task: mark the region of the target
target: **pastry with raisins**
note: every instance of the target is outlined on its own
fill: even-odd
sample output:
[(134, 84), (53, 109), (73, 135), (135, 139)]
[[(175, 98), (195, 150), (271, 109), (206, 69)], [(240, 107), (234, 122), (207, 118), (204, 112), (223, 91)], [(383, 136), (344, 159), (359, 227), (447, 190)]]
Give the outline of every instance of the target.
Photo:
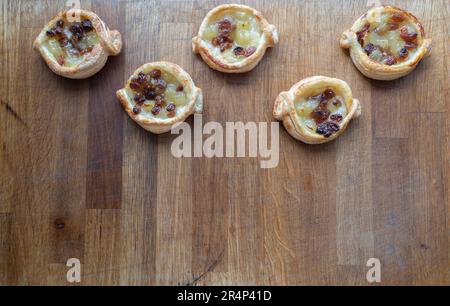
[(278, 120), (282, 121), (289, 134), (295, 138), (308, 144), (322, 144), (333, 140), (340, 136), (346, 129), (351, 120), (361, 115), (361, 105), (359, 101), (353, 97), (352, 91), (347, 83), (341, 80), (322, 76), (315, 76), (303, 80), (292, 87), (289, 91), (281, 93), (276, 100), (274, 110), (274, 117)]
[(352, 60), (361, 73), (370, 78), (378, 80), (393, 80), (407, 75), (414, 70), (420, 61), (431, 53), (432, 41), (426, 37), (424, 29), (422, 25), (417, 18), (410, 13), (395, 7), (389, 6), (379, 6), (371, 9), (354, 23), (352, 28), (344, 33), (341, 39), (340, 44), (342, 48), (349, 49)]
[(201, 56), (206, 63), (213, 69), (227, 73), (242, 73), (247, 72), (255, 68), (265, 55), (267, 48), (275, 46), (279, 40), (277, 31), (274, 25), (269, 24), (267, 20), (256, 10), (248, 6), (232, 4), (218, 6), (208, 13), (201, 26), (197, 37), (193, 38), (193, 51)]
[(124, 88), (117, 92), (117, 96), (125, 110), (131, 118), (146, 130), (156, 134), (160, 134), (170, 131), (175, 124), (185, 121), (191, 114), (201, 114), (203, 109), (203, 97), (201, 89), (197, 88), (189, 74), (177, 65), (167, 62), (155, 62), (144, 65), (136, 70), (132, 76), (127, 81)]
[(46, 25), (37, 38), (34, 43), (34, 48), (38, 50), (52, 71), (61, 76), (73, 79), (82, 79), (87, 78), (95, 74), (102, 69), (105, 65), (109, 56), (116, 56), (121, 52), (122, 44), (121, 34), (117, 31), (111, 31), (99, 17), (92, 12), (84, 10), (72, 9), (72, 10), (59, 13)]

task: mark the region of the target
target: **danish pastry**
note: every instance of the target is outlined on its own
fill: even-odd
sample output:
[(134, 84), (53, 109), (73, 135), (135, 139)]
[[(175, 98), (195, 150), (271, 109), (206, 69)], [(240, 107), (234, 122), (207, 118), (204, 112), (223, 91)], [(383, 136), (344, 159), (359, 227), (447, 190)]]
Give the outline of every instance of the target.
[(295, 138), (308, 144), (322, 144), (333, 140), (340, 136), (346, 129), (351, 119), (361, 116), (361, 105), (359, 101), (353, 98), (352, 92), (347, 83), (341, 80), (322, 76), (315, 76), (303, 80), (296, 84), (287, 92), (282, 92), (278, 97), (275, 103), (274, 112), (274, 117), (278, 120), (282, 121), (289, 134)]
[(34, 43), (34, 48), (38, 50), (52, 71), (61, 76), (73, 79), (82, 79), (87, 78), (95, 74), (103, 68), (107, 61), (108, 57), (117, 55), (121, 52), (122, 44), (121, 34), (117, 31), (110, 31), (103, 21), (95, 14), (92, 12), (84, 10), (72, 9), (72, 10), (59, 13), (46, 25), (37, 38)]
[(167, 62), (156, 62), (144, 65), (135, 71), (126, 83), (124, 88), (117, 92), (117, 96), (125, 110), (131, 118), (146, 130), (156, 134), (160, 134), (170, 131), (173, 126), (180, 122), (184, 121), (191, 115), (195, 113), (202, 113), (203, 107), (203, 98), (201, 89), (197, 88), (189, 74), (177, 65)]
[(247, 72), (255, 68), (265, 55), (267, 48), (275, 46), (278, 42), (278, 33), (274, 25), (270, 25), (260, 12), (248, 6), (232, 4), (218, 6), (208, 13), (201, 26), (197, 37), (193, 38), (193, 51), (201, 56), (206, 63), (213, 69), (227, 73), (242, 73)]
[(430, 54), (432, 45), (431, 39), (427, 39), (422, 25), (416, 17), (409, 13), (393, 6), (379, 6), (371, 9), (365, 14), (357, 20), (351, 29), (343, 33), (340, 43), (342, 48), (349, 49), (352, 60), (361, 73), (370, 78), (378, 80), (393, 80), (405, 76), (415, 69), (418, 64), (422, 59)]

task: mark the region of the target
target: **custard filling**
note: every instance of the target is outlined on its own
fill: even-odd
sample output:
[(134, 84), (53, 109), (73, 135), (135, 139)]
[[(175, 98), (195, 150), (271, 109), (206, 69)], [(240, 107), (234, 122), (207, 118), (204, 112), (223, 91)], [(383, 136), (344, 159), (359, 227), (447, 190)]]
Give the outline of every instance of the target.
[(322, 135), (327, 138), (341, 130), (341, 124), (346, 116), (348, 115), (348, 110), (344, 98), (336, 94), (333, 89), (328, 88), (324, 90), (316, 92), (315, 95), (309, 96), (308, 98), (300, 97), (295, 103), (297, 113), (300, 119), (300, 123), (305, 127), (312, 132)]
[(136, 115), (141, 114), (147, 117), (165, 119), (176, 117), (187, 105), (187, 92), (183, 85), (175, 76), (168, 72), (155, 69), (147, 73), (143, 71), (139, 72), (137, 76), (128, 81), (126, 88), (130, 97), (133, 97), (134, 106), (133, 107), (133, 113)]
[(99, 38), (90, 20), (85, 19), (80, 22), (70, 23), (66, 21), (60, 20), (56, 22), (55, 26), (46, 32), (46, 39), (43, 46), (53, 55), (58, 64), (64, 67), (73, 67), (78, 65), (84, 60), (86, 55), (92, 52), (94, 46), (99, 43)]
[(375, 11), (372, 16), (367, 16), (367, 22), (357, 34), (359, 42), (370, 59), (378, 63), (391, 66), (406, 61), (417, 49), (421, 42), (421, 38), (415, 26), (411, 23), (410, 18), (407, 14), (401, 11), (393, 10), (386, 10), (381, 12)]
[(226, 11), (217, 15), (214, 19), (206, 28), (201, 37), (203, 41), (207, 44), (214, 56), (226, 62), (239, 62), (253, 55), (257, 51), (262, 35), (261, 25), (253, 15), (243, 11)]

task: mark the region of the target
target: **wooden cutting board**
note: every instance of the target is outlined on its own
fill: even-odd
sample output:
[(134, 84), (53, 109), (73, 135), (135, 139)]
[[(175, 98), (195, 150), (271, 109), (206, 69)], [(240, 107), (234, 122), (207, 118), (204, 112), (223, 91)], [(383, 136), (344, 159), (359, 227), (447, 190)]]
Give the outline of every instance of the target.
[[(32, 42), (44, 24), (64, 7), (65, 1), (0, 0), (1, 32), (0, 135), (1, 139), (0, 210), (0, 284), (66, 284), (67, 259), (78, 258), (82, 264), (82, 284), (140, 284), (144, 285), (177, 284), (217, 285), (224, 284), (286, 285), (313, 284), (366, 285), (367, 260), (378, 257), (382, 264), (382, 284), (450, 284), (449, 126), (449, 0), (391, 2), (418, 15), (434, 42), (433, 55), (408, 77), (392, 82), (373, 81), (361, 76), (338, 43), (341, 33), (367, 10), (367, 1), (339, 0), (277, 1), (257, 0), (241, 2), (259, 9), (279, 30), (281, 40), (254, 71), (241, 75), (226, 75), (212, 71), (191, 50), (191, 41), (207, 11), (227, 1), (122, 1), (100, 0), (82, 1), (82, 7), (95, 11), (113, 28), (122, 31), (125, 44), (122, 55), (111, 59), (98, 75), (83, 81), (66, 80), (53, 74), (32, 48)], [(280, 130), (280, 163), (276, 169), (260, 169), (259, 159), (175, 159), (171, 154), (172, 135), (153, 136), (134, 124), (123, 111), (114, 94), (138, 65), (157, 60), (172, 61), (184, 67), (205, 92), (204, 122), (271, 122), (273, 102), (278, 94), (303, 78), (314, 75), (324, 75), (346, 79), (363, 105), (363, 116), (351, 124), (347, 132), (335, 142), (320, 146), (308, 146), (292, 139), (284, 129)]]

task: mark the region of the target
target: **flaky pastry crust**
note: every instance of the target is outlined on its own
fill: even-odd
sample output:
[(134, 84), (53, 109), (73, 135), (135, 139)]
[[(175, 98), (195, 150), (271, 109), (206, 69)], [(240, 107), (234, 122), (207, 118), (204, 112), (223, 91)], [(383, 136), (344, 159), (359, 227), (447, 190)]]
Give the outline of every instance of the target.
[[(289, 91), (280, 93), (276, 100), (273, 113), (276, 120), (282, 121), (289, 134), (295, 138), (307, 144), (321, 144), (334, 140), (344, 133), (351, 120), (361, 115), (361, 105), (359, 100), (353, 98), (352, 91), (347, 83), (338, 79), (321, 76), (315, 76), (303, 80), (293, 86)], [(340, 124), (340, 131), (327, 138), (310, 130), (302, 124), (298, 113), (295, 106), (295, 102), (301, 97), (306, 98), (318, 90), (326, 88), (331, 88), (344, 99), (348, 112)]]
[[(118, 31), (110, 30), (102, 20), (94, 13), (90, 11), (77, 9), (72, 9), (68, 11), (61, 12), (54, 17), (43, 29), (34, 42), (34, 46), (35, 50), (39, 51), (45, 61), (53, 72), (61, 76), (72, 79), (84, 79), (92, 76), (101, 70), (105, 65), (109, 56), (116, 56), (121, 52), (122, 46), (122, 40), (121, 35)], [(67, 20), (69, 16), (77, 16), (91, 21), (94, 28), (99, 39), (99, 44), (96, 45), (91, 52), (85, 55), (83, 61), (76, 66), (70, 67), (61, 66), (50, 51), (44, 47), (46, 39), (46, 32), (53, 27), (54, 27), (58, 20)]]
[[(160, 134), (168, 132), (177, 124), (185, 121), (190, 116), (194, 114), (201, 114), (203, 111), (203, 97), (202, 90), (196, 87), (190, 75), (177, 65), (169, 62), (152, 62), (144, 65), (137, 69), (127, 82), (124, 89), (118, 90), (116, 94), (120, 102), (130, 117), (137, 123), (146, 130), (155, 134)], [(182, 84), (187, 95), (187, 100), (186, 107), (174, 117), (165, 119), (152, 117), (141, 113), (136, 115), (133, 111), (135, 102), (127, 89), (129, 84), (132, 79), (137, 77), (140, 72), (148, 73), (155, 69), (157, 69), (171, 74)]]
[[(430, 55), (432, 47), (432, 40), (426, 38), (425, 32), (423, 26), (415, 16), (410, 13), (393, 6), (380, 6), (371, 9), (357, 20), (350, 30), (345, 31), (342, 36), (340, 42), (340, 46), (345, 49), (350, 49), (350, 55), (355, 65), (360, 72), (368, 78), (387, 81), (397, 79), (407, 75), (412, 72), (423, 58)], [(358, 43), (357, 32), (372, 18), (383, 12), (398, 12), (404, 14), (408, 19), (410, 23), (417, 31), (420, 40), (422, 41), (417, 50), (405, 61), (391, 66), (379, 63), (370, 59), (359, 42)]]
[[(224, 5), (221, 5), (215, 8), (207, 14), (200, 28), (198, 35), (192, 39), (193, 53), (200, 54), (203, 59), (212, 69), (226, 73), (244, 73), (253, 70), (263, 58), (266, 52), (269, 47), (275, 47), (279, 40), (278, 32), (275, 26), (268, 23), (268, 21), (264, 18), (260, 12), (248, 6), (235, 4), (228, 4)], [(262, 34), (259, 44), (255, 53), (244, 60), (234, 63), (228, 63), (220, 59), (213, 54), (210, 49), (202, 39), (202, 36), (208, 25), (209, 25), (214, 21), (215, 17), (225, 11), (236, 12), (244, 12), (254, 16), (261, 26)]]

